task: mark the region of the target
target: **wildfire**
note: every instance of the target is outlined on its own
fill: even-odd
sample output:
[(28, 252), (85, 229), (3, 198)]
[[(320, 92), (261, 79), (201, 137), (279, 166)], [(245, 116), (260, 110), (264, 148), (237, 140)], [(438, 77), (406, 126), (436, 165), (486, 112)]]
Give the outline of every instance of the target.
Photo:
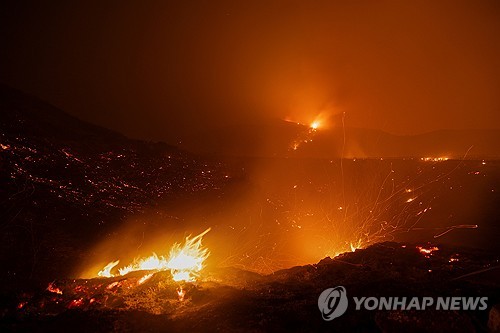
[[(178, 281), (193, 282), (203, 268), (203, 264), (210, 254), (207, 248), (202, 248), (202, 237), (212, 229), (209, 228), (202, 233), (192, 238), (190, 236), (186, 237), (184, 244), (175, 243), (170, 250), (169, 257), (159, 256), (154, 253), (150, 257), (136, 259), (129, 265), (118, 269), (118, 275), (122, 276), (134, 271), (140, 271), (144, 270), (151, 271), (159, 271), (170, 270), (174, 281)], [(119, 264), (119, 260), (108, 263), (97, 275), (100, 277), (113, 277), (117, 275), (110, 272)], [(147, 274), (139, 282), (140, 285), (150, 278), (153, 274)]]
[(322, 126), (322, 124), (319, 120), (315, 120), (309, 125), (308, 129), (298, 134), (298, 136), (291, 142), (290, 147), (291, 150), (296, 151), (302, 144), (306, 144), (313, 141), (313, 139), (317, 133), (318, 129)]

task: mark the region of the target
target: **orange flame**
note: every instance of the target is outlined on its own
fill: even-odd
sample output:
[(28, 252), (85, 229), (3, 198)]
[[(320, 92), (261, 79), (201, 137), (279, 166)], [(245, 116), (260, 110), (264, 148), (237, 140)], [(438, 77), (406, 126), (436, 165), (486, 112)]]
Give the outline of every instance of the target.
[(144, 283), (150, 279), (153, 275), (155, 273), (150, 273), (145, 275), (139, 279), (137, 284), (140, 285)]
[(182, 301), (184, 300), (186, 292), (182, 287), (181, 285), (180, 287), (176, 289), (179, 301), (183, 302)]
[[(211, 230), (210, 228), (193, 238), (190, 236), (186, 237), (184, 244), (175, 243), (172, 247), (168, 258), (153, 253), (150, 257), (135, 259), (130, 265), (118, 269), (118, 275), (122, 276), (134, 271), (146, 270), (153, 271), (159, 271), (170, 270), (174, 281), (180, 281), (193, 282), (203, 268), (203, 264), (210, 254), (207, 248), (202, 248), (202, 237)], [(111, 277), (116, 276), (110, 271), (118, 265), (119, 261), (113, 261), (106, 265), (97, 275), (100, 277)]]
[(119, 260), (108, 263), (101, 271), (99, 271), (97, 275), (100, 277), (112, 277), (115, 275), (111, 274), (111, 270), (116, 266), (118, 265), (119, 261)]

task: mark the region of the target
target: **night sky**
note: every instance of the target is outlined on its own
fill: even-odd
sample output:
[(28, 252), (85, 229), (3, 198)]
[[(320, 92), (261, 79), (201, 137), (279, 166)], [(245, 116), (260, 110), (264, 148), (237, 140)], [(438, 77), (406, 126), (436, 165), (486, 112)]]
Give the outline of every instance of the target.
[(24, 1), (2, 1), (0, 8), (0, 82), (33, 94), (80, 118), (139, 138), (172, 141), (196, 131), (266, 118), (278, 118), (309, 123), (320, 114), (334, 123), (343, 112), (348, 126), (379, 129), (396, 134), (415, 134), (439, 129), (500, 128), (500, 2), (495, 1), (230, 1)]

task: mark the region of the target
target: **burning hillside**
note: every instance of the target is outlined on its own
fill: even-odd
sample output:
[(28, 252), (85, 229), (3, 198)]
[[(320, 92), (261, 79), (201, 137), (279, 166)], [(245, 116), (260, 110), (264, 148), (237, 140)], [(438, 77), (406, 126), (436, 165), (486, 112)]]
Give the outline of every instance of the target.
[(0, 332), (288, 332), (500, 332), (500, 61), (500, 1), (226, 1), (64, 1), (5, 1), (0, 6)]
[(4, 327), (28, 329), (36, 327), (47, 330), (62, 330), (77, 326), (84, 330), (100, 331), (121, 330), (161, 330), (231, 331), (242, 327), (256, 331), (264, 331), (286, 329), (304, 331), (346, 330), (354, 323), (362, 331), (407, 332), (436, 331), (453, 328), (454, 331), (469, 332), (484, 330), (488, 324), (488, 312), (480, 311), (459, 312), (433, 311), (387, 311), (359, 312), (352, 308), (341, 318), (334, 322), (322, 321), (316, 305), (318, 295), (326, 288), (337, 285), (344, 285), (351, 295), (385, 296), (447, 296), (488, 295), (489, 307), (500, 301), (498, 278), (499, 257), (488, 253), (426, 244), (422, 245), (384, 243), (333, 258), (327, 258), (315, 264), (280, 271), (265, 276), (234, 269), (207, 269), (193, 282), (176, 282), (170, 271), (136, 271), (117, 277), (52, 281), (46, 289), (20, 294), (15, 307), (9, 309)]
[[(117, 133), (84, 122), (70, 116), (48, 104), (3, 86), (0, 90), (0, 107), (2, 111), (0, 122), (0, 197), (2, 201), (1, 217), (3, 230), (1, 251), (5, 264), (3, 274), (5, 279), (16, 279), (20, 276), (40, 277), (44, 275), (49, 278), (62, 274), (66, 276), (74, 269), (71, 264), (75, 257), (83, 257), (82, 250), (94, 244), (96, 240), (109, 235), (131, 215), (138, 216), (148, 209), (159, 206), (168, 198), (193, 197), (204, 192), (217, 192), (231, 180), (228, 172), (220, 162), (201, 158), (162, 143), (151, 143), (128, 139)], [(16, 249), (15, 253), (10, 250), (15, 243)], [(61, 267), (66, 267), (66, 271), (61, 271)]]
[[(0, 291), (2, 296), (2, 329), (66, 330), (77, 327), (90, 331), (157, 330), (235, 330), (242, 322), (249, 330), (262, 331), (288, 329), (311, 331), (348, 328), (354, 321), (369, 331), (391, 331), (391, 327), (423, 327), (447, 321), (448, 327), (485, 328), (484, 312), (433, 314), (426, 319), (409, 313), (349, 312), (332, 327), (323, 322), (316, 306), (321, 291), (340, 284), (355, 295), (370, 296), (375, 289), (381, 295), (437, 295), (484, 294), (490, 297), (488, 312), (498, 300), (498, 284), (493, 282), (498, 264), (498, 229), (499, 163), (492, 160), (455, 160), (445, 156), (392, 159), (210, 158), (197, 156), (164, 144), (136, 141), (74, 119), (47, 104), (20, 94), (5, 93), (1, 106), (8, 111), (0, 123), (1, 190), (3, 230), (0, 250), (5, 263)], [(285, 137), (287, 153), (294, 154), (293, 143), (300, 143), (297, 152), (316, 140), (323, 127), (313, 122), (297, 136)], [(466, 246), (482, 248), (484, 252), (468, 250)], [(402, 243), (377, 243), (395, 240)]]

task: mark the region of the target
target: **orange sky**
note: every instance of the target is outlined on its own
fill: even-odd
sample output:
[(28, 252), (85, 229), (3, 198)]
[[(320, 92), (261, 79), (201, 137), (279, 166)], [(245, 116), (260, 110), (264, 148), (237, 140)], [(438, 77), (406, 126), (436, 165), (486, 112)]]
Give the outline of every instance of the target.
[(144, 3), (135, 1), (37, 3), (5, 1), (0, 6), (0, 22), (2, 45), (0, 49), (0, 81), (38, 96), (81, 118), (137, 137), (170, 141), (204, 127), (211, 127), (265, 117), (291, 118), (303, 122), (311, 122), (320, 114), (334, 123), (344, 111), (347, 126), (381, 129), (395, 134), (411, 134), (446, 128), (500, 128), (500, 3), (496, 1), (228, 1), (167, 2), (160, 1)]

